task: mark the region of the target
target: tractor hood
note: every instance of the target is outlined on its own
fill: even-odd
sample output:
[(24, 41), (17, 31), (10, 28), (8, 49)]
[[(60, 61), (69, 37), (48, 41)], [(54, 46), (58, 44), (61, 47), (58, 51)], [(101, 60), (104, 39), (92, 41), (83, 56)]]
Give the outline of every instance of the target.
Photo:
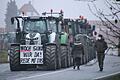
[(34, 33), (30, 33), (26, 34), (26, 39), (25, 37), (26, 41), (26, 44), (29, 45), (40, 45), (41, 43), (41, 37), (40, 33), (38, 33), (32, 32)]

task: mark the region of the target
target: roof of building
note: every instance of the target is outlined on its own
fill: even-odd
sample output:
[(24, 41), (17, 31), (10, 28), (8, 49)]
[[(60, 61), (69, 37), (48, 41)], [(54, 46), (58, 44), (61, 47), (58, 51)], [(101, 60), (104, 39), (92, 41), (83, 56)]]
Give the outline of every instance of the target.
[(35, 12), (38, 16), (39, 14), (36, 10), (31, 3), (31, 2), (30, 0), (28, 4), (24, 4), (19, 10), (21, 14), (22, 13), (24, 12), (26, 14), (28, 12)]

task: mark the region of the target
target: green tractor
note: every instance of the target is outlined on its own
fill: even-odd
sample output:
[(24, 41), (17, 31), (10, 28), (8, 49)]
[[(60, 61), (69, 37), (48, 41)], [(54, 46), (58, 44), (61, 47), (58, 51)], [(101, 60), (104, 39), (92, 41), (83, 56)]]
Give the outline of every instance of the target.
[[(12, 25), (16, 25), (16, 29), (17, 28), (15, 33), (16, 37), (15, 38), (15, 42), (10, 45), (10, 55), (9, 53), (10, 59), (10, 67), (11, 71), (13, 71), (26, 70), (30, 68), (32, 69), (49, 70), (54, 70), (62, 68), (65, 68), (70, 66), (70, 51), (68, 46), (69, 46), (67, 41), (68, 39), (67, 34), (65, 34), (61, 31), (63, 25), (61, 25), (62, 21), (63, 12), (62, 14), (62, 12), (58, 14), (61, 16), (57, 17), (50, 16), (40, 17), (22, 17), (20, 16), (16, 17), (12, 17), (11, 20)], [(42, 14), (51, 14), (46, 12)], [(51, 13), (52, 15), (52, 12)]]
[(68, 30), (70, 31), (68, 31), (70, 35), (69, 34), (69, 38), (71, 46), (71, 48), (74, 44), (76, 39), (78, 40), (79, 38), (80, 42), (84, 45), (85, 56), (82, 57), (81, 65), (82, 64), (84, 64), (88, 62), (96, 57), (94, 46), (93, 38), (92, 34), (94, 29), (94, 26), (92, 29), (91, 25), (86, 21), (88, 20), (82, 19), (78, 19), (74, 20), (70, 19), (64, 19), (64, 22), (67, 26), (68, 24)]
[(94, 47), (93, 34), (92, 36), (93, 32), (93, 29), (94, 31), (93, 27), (90, 27), (92, 26), (88, 23), (87, 19), (76, 19), (75, 22), (76, 25), (74, 31), (75, 29), (74, 33), (75, 31), (75, 39), (78, 39), (79, 37), (79, 39), (84, 46), (85, 56), (83, 56), (81, 64), (87, 63), (88, 62), (92, 60), (96, 57), (96, 55)]

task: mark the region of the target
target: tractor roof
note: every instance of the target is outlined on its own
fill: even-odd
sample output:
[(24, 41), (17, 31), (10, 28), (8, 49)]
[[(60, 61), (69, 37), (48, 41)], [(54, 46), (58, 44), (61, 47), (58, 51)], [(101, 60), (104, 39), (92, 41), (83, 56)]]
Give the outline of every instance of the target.
[(17, 17), (13, 17), (11, 18), (15, 18), (19, 19), (20, 18), (24, 20), (47, 20), (45, 19), (52, 20), (60, 20), (60, 18), (58, 17), (49, 16), (47, 17), (35, 16), (15, 16)]

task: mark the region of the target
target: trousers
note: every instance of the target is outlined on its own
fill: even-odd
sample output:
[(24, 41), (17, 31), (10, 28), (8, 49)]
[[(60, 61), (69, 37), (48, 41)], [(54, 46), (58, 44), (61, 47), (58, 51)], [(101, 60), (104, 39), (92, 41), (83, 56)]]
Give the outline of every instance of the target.
[(77, 57), (73, 59), (73, 62), (74, 66), (80, 66), (81, 62), (81, 58), (79, 57)]
[(98, 53), (97, 56), (99, 68), (102, 69), (103, 67), (105, 55), (104, 53)]

